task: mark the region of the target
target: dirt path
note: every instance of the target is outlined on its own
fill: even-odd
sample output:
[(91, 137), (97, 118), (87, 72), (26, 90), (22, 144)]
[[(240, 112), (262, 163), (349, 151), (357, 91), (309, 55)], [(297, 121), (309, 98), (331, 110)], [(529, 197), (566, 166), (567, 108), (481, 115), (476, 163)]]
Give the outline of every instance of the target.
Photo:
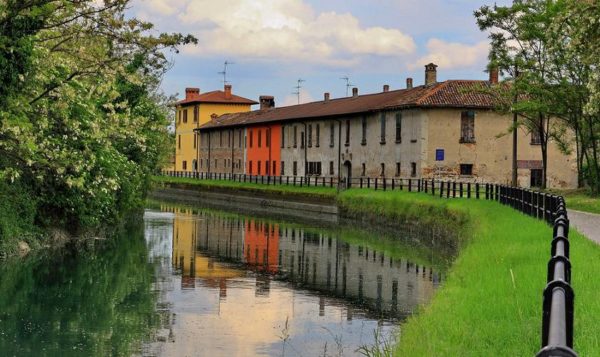
[(570, 221), (570, 225), (586, 236), (588, 238), (600, 244), (600, 214), (596, 214), (590, 213), (569, 209), (568, 210), (568, 216)]

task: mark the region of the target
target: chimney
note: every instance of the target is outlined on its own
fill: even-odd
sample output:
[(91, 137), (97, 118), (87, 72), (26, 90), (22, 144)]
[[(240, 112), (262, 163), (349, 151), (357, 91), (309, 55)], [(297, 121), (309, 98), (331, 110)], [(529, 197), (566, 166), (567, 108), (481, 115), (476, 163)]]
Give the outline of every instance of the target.
[(232, 86), (227, 84), (224, 86), (225, 98), (226, 99), (231, 99), (232, 97)]
[(352, 89), (352, 93), (353, 97), (358, 97), (358, 89), (357, 87), (353, 87)]
[(489, 69), (489, 82), (492, 84), (498, 84), (499, 80), (499, 71), (497, 67), (493, 67)]
[(406, 88), (408, 89), (412, 89), (413, 87), (413, 78), (410, 78), (410, 77), (406, 79)]
[(186, 100), (190, 100), (196, 98), (198, 95), (199, 97), (200, 89), (198, 88), (186, 88), (185, 90), (186, 96)]
[(425, 85), (428, 86), (437, 83), (437, 71), (436, 69), (438, 66), (432, 63), (425, 65)]
[(389, 92), (390, 86), (389, 88), (389, 84), (388, 86), (387, 84), (383, 86), (383, 92)]
[(327, 102), (330, 100), (330, 94), (329, 92), (325, 92), (324, 95), (324, 101)]
[(272, 96), (263, 95), (259, 97), (260, 109), (261, 110), (267, 109), (275, 107), (275, 104), (274, 97)]

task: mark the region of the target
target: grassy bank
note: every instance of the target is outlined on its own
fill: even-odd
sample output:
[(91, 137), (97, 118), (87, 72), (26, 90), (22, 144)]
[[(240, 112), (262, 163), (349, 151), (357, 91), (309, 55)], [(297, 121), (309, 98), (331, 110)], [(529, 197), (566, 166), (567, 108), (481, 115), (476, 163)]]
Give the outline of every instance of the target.
[(158, 185), (167, 183), (172, 184), (185, 184), (200, 187), (209, 190), (216, 190), (231, 189), (251, 193), (268, 193), (280, 196), (291, 196), (310, 197), (318, 199), (332, 200), (335, 199), (337, 191), (335, 188), (324, 187), (304, 186), (272, 185), (238, 182), (223, 180), (199, 180), (191, 178), (172, 177), (162, 176), (153, 176), (153, 182)]
[[(491, 201), (459, 199), (448, 200), (421, 194), (395, 191), (389, 192), (353, 189), (337, 194), (331, 189), (276, 186), (259, 186), (264, 190), (279, 191), (324, 190), (327, 196), (335, 196), (341, 209), (353, 216), (368, 220), (393, 222), (418, 220), (422, 225), (434, 224), (444, 227), (458, 227), (462, 241), (461, 251), (448, 273), (448, 278), (431, 303), (402, 326), (400, 340), (395, 353), (400, 356), (442, 356), (535, 355), (540, 348), (542, 291), (545, 285), (547, 262), (550, 256), (551, 226)], [(572, 282), (576, 295), (575, 318), (575, 348), (581, 356), (597, 355), (600, 350), (600, 328), (596, 319), (600, 314), (600, 300), (596, 297), (600, 287), (600, 247), (572, 230), (570, 236), (571, 242)], [(240, 184), (214, 181), (205, 183), (217, 187), (234, 187)]]
[[(461, 222), (469, 232), (457, 259), (450, 269), (446, 283), (429, 305), (403, 325), (396, 354), (400, 356), (443, 356), (534, 355), (539, 349), (540, 340), (542, 292), (545, 283), (552, 231), (547, 225), (493, 202), (472, 200), (445, 200), (421, 194), (411, 194), (403, 192), (380, 192), (351, 190), (342, 193), (338, 201), (351, 209), (394, 218), (407, 216)], [(570, 237), (572, 242), (571, 257), (574, 266), (572, 281), (576, 294), (575, 347), (580, 355), (596, 355), (600, 350), (600, 328), (596, 320), (600, 313), (600, 302), (597, 298), (600, 283), (596, 277), (600, 269), (600, 248), (572, 230)]]
[(593, 213), (600, 214), (600, 197), (596, 196), (593, 196), (587, 191), (576, 190), (578, 191), (569, 191), (561, 193), (565, 198), (568, 207), (572, 209)]

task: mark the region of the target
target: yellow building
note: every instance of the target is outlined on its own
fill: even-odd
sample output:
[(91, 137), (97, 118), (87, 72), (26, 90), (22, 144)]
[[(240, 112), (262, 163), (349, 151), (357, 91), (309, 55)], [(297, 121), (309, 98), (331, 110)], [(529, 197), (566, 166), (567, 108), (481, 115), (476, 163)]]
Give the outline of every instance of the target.
[(258, 103), (252, 100), (238, 96), (232, 94), (232, 89), (231, 85), (224, 85), (224, 91), (217, 90), (200, 94), (199, 88), (186, 88), (186, 96), (184, 100), (179, 101), (176, 105), (176, 117), (175, 124), (176, 140), (175, 163), (175, 170), (180, 171), (198, 171), (197, 145), (199, 145), (199, 141), (196, 137), (194, 130), (204, 124), (211, 120), (214, 115), (218, 116), (224, 114), (251, 111), (251, 106)]

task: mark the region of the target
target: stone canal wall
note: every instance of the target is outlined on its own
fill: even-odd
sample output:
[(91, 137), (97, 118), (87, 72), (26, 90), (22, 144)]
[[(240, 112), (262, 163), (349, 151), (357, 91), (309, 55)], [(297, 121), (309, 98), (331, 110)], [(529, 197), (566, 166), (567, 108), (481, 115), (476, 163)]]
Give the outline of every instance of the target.
[(284, 197), (266, 192), (245, 192), (232, 189), (208, 190), (202, 187), (182, 184), (166, 184), (161, 187), (156, 187), (150, 194), (150, 199), (171, 200), (192, 204), (204, 204), (211, 207), (232, 209), (255, 214), (264, 214), (307, 219), (311, 218), (333, 222), (337, 222), (338, 216), (338, 208), (334, 200), (328, 200), (303, 196), (292, 195)]

